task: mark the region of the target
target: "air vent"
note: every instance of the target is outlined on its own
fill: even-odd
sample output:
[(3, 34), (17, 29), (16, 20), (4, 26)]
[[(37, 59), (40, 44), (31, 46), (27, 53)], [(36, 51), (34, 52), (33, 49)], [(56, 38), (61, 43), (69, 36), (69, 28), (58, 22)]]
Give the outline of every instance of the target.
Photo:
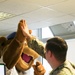
[(55, 35), (53, 36), (58, 36), (62, 37), (66, 39), (70, 39), (75, 38), (75, 26), (73, 22), (69, 22), (65, 23), (59, 24), (52, 26), (49, 27), (53, 33)]

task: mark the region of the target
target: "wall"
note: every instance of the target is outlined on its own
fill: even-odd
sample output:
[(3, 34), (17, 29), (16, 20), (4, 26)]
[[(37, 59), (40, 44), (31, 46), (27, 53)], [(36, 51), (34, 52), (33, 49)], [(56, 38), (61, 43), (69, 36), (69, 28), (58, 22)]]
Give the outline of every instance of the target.
[(75, 39), (69, 39), (71, 40), (66, 40), (68, 45), (68, 49), (67, 58), (69, 60), (75, 64)]

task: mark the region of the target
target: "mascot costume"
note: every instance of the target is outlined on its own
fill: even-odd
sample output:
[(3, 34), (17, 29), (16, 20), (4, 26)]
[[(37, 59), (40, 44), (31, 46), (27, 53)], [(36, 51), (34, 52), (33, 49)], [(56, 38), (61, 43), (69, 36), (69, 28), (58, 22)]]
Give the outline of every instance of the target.
[[(12, 69), (13, 69), (14, 66), (15, 68), (18, 73), (17, 75), (20, 75), (19, 72), (28, 71), (26, 70), (30, 69), (33, 64), (33, 63), (36, 58), (38, 58), (39, 55), (43, 57), (44, 59), (44, 51), (45, 53), (44, 48), (44, 44), (33, 36), (31, 35), (32, 31), (30, 29), (29, 31), (26, 23), (25, 20), (21, 20), (18, 25), (17, 32), (14, 32), (6, 37), (0, 37), (0, 59), (1, 57), (3, 61), (7, 68), (7, 74), (5, 75), (13, 75), (15, 74), (11, 74)], [(45, 71), (45, 69), (43, 73), (43, 74), (42, 73), (38, 74), (36, 74), (34, 71), (34, 75), (39, 75), (44, 75)], [(38, 67), (39, 72), (41, 72), (40, 70), (44, 68), (40, 67)], [(38, 62), (36, 63), (37, 67), (40, 63)], [(10, 70), (10, 74), (9, 72)]]

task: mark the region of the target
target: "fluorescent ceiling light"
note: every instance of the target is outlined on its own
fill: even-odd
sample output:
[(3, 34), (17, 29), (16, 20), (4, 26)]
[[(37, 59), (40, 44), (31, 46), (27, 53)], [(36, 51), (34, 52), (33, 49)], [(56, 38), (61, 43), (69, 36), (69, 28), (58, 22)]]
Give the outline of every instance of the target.
[(0, 20), (6, 19), (12, 17), (16, 15), (8, 13), (2, 12), (0, 12)]

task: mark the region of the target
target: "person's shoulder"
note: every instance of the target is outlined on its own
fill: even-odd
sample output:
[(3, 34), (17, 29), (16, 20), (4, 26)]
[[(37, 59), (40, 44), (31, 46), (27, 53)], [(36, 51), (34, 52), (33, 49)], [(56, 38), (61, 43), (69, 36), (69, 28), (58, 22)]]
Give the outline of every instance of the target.
[(75, 75), (75, 68), (74, 68), (70, 65), (66, 66), (64, 66), (61, 70), (60, 68), (57, 75)]
[(71, 71), (69, 71), (65, 68), (63, 69), (59, 69), (50, 73), (50, 75), (74, 75), (69, 72)]
[(71, 70), (69, 69), (71, 68), (65, 67), (57, 74), (60, 75), (75, 75), (73, 71)]
[(55, 71), (56, 75), (75, 75), (75, 68), (74, 68), (70, 65), (67, 66), (65, 65), (62, 66), (57, 69), (57, 71), (56, 73)]
[(71, 61), (66, 61), (64, 64), (62, 69), (61, 72), (66, 74), (67, 75), (75, 75), (75, 65), (70, 62)]
[(75, 66), (71, 63), (68, 61), (66, 61), (55, 70), (51, 72), (51, 75), (75, 75)]

